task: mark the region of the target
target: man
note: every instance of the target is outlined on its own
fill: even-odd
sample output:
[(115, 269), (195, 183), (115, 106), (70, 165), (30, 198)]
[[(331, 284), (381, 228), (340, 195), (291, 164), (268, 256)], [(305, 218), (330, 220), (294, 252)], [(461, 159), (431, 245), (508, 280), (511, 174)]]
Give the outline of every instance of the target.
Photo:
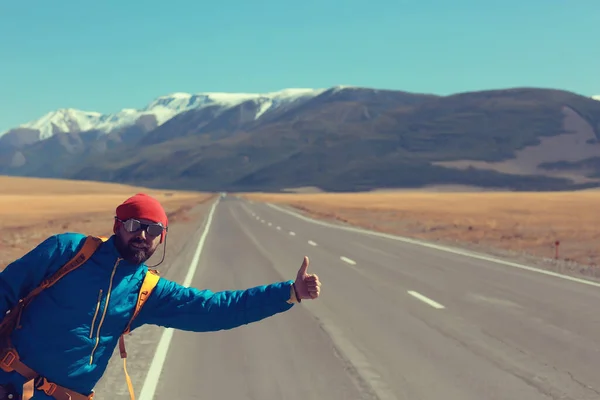
[[(163, 208), (157, 200), (145, 194), (136, 194), (117, 207), (112, 236), (103, 243), (86, 262), (35, 297), (21, 315), (18, 328), (12, 334), (11, 341), (22, 363), (45, 379), (37, 379), (33, 399), (87, 399), (102, 376), (119, 339), (131, 320), (142, 282), (148, 271), (146, 262), (167, 237), (168, 219)], [(314, 299), (319, 296), (321, 283), (316, 275), (307, 274), (308, 260), (306, 256), (295, 279), (247, 289), (215, 292), (186, 287), (161, 277), (130, 327), (132, 331), (144, 323), (196, 332), (215, 331), (234, 328), (260, 320), (288, 310), (303, 299)], [(81, 234), (65, 233), (49, 237), (31, 251), (8, 266), (0, 274), (0, 315), (4, 315), (15, 304), (72, 258), (81, 248), (86, 236)], [(23, 385), (26, 380), (22, 374), (2, 368), (0, 372), (0, 383), (5, 391), (15, 391), (21, 394)], [(61, 386), (53, 394), (51, 383)]]

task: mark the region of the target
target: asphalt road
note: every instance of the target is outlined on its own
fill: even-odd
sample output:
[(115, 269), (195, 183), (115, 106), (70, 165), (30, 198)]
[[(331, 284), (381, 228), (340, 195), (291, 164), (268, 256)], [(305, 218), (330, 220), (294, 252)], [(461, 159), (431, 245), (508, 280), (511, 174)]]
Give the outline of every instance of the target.
[[(136, 339), (128, 338), (131, 360), (127, 362), (140, 400), (159, 399), (252, 399), (269, 400), (346, 399), (477, 400), (600, 399), (600, 286), (483, 259), (354, 231), (314, 223), (271, 206), (227, 197), (219, 202), (206, 225), (192, 234), (187, 245), (178, 254), (179, 265), (167, 271), (170, 278), (211, 290), (239, 289), (294, 277), (304, 255), (310, 256), (309, 272), (318, 273), (323, 285), (320, 299), (305, 302), (284, 314), (229, 331), (197, 334), (170, 330), (166, 337), (160, 328), (142, 328)], [(118, 356), (98, 391), (98, 398), (128, 398)], [(199, 241), (202, 251), (194, 260)], [(197, 269), (189, 275), (190, 264)]]

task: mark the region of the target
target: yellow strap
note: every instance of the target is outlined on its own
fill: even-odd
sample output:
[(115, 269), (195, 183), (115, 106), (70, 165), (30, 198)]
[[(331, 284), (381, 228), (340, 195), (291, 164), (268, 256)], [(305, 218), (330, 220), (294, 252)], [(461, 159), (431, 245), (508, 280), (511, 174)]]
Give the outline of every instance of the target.
[(135, 395), (131, 379), (127, 371), (126, 364), (126, 358), (123, 358), (123, 364), (126, 380), (130, 396), (131, 400), (135, 400)]
[(127, 327), (119, 340), (119, 345), (121, 356), (123, 360), (123, 364), (125, 376), (131, 400), (135, 400), (135, 395), (131, 379), (127, 371), (126, 364), (127, 353), (125, 348), (124, 335), (129, 333), (132, 321), (136, 318), (144, 304), (156, 286), (160, 278), (158, 271), (149, 269), (146, 274), (138, 295), (138, 300), (132, 317)]
[(123, 334), (129, 333), (131, 324), (136, 317), (139, 313), (142, 307), (154, 289), (158, 282), (160, 278), (159, 273), (155, 270), (150, 270), (150, 268), (146, 274), (138, 295), (138, 300), (136, 304), (136, 307), (128, 325)]

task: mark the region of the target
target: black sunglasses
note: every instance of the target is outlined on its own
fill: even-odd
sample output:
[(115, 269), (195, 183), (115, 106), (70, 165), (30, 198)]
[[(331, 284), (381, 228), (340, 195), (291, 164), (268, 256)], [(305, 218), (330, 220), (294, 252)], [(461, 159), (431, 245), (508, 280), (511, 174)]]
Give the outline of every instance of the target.
[(123, 223), (125, 230), (131, 233), (133, 233), (143, 229), (151, 236), (157, 236), (161, 235), (164, 231), (168, 231), (168, 228), (164, 227), (162, 224), (158, 223), (145, 224), (140, 222), (139, 220), (133, 219), (129, 219), (125, 221), (116, 218), (114, 218)]

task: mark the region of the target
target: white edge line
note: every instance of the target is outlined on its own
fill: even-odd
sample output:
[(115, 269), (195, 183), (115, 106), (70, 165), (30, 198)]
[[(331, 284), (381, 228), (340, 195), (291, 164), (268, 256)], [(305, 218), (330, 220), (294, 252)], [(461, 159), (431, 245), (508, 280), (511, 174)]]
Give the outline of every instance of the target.
[(417, 292), (413, 291), (408, 291), (408, 295), (409, 294), (434, 308), (439, 309), (443, 309), (446, 308), (442, 305), (436, 302)]
[(341, 256), (340, 259), (345, 262), (352, 265), (356, 265), (356, 262), (355, 261), (344, 256)]
[(317, 243), (311, 240), (309, 240), (308, 243), (309, 244), (313, 246), (317, 246)]
[(512, 267), (542, 274), (591, 286), (600, 287), (600, 283), (580, 278), (570, 276), (517, 263), (499, 259), (489, 256), (456, 248), (449, 247), (409, 238), (358, 228), (337, 225), (309, 218), (292, 211), (280, 207), (271, 203), (265, 203), (269, 206), (280, 211), (294, 216), (300, 219), (316, 224), (333, 228), (385, 238), (404, 242), (464, 256), (505, 265)]
[[(142, 388), (140, 393), (139, 400), (149, 400), (153, 399), (155, 394), (158, 383), (167, 354), (170, 343), (174, 332), (173, 328), (166, 328), (163, 333), (157, 346), (155, 354), (152, 360)], [(213, 205), (209, 213), (206, 225), (200, 239), (195, 253), (182, 286), (189, 286), (195, 274), (199, 260), (212, 220), (219, 199)]]

